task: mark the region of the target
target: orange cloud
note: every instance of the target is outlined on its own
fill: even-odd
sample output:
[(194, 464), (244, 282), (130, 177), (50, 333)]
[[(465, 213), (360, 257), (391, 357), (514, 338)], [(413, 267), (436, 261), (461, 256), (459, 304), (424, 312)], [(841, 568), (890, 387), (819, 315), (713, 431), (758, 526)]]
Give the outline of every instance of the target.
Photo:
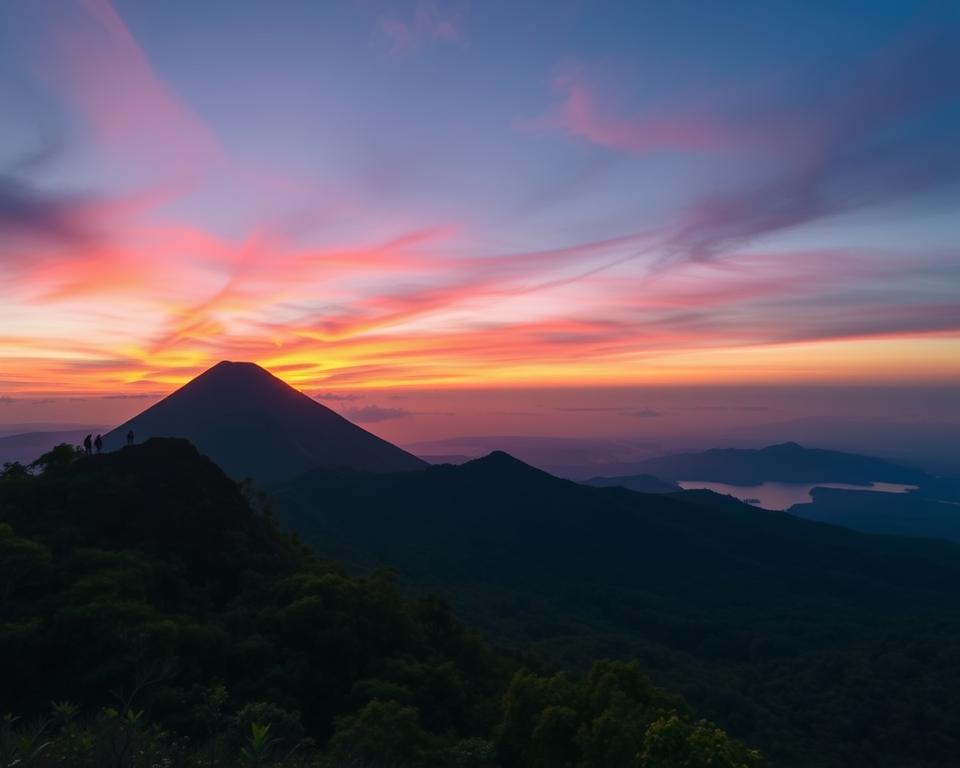
[[(133, 157), (150, 159), (132, 179), (121, 173), (115, 187), (79, 197), (49, 192), (19, 179), (0, 182), (0, 229), (18, 232), (0, 242), (0, 297), (8, 328), (0, 340), (0, 393), (155, 393), (182, 382), (220, 359), (250, 359), (268, 365), (302, 388), (488, 384), (730, 380), (802, 377), (903, 377), (890, 356), (907, 355), (906, 339), (923, 340), (939, 353), (924, 366), (924, 375), (944, 378), (957, 372), (960, 313), (948, 289), (956, 254), (919, 251), (910, 254), (848, 249), (761, 249), (754, 239), (854, 207), (859, 196), (825, 202), (824, 189), (838, 178), (821, 157), (842, 148), (860, 125), (858, 114), (843, 116), (808, 162), (769, 183), (706, 198), (655, 226), (616, 237), (538, 250), (488, 246), (489, 237), (446, 215), (392, 213), (390, 228), (361, 200), (277, 174), (258, 174), (228, 155), (214, 133), (164, 81), (106, 0), (89, 0), (79, 6), (56, 5), (51, 15), (55, 45), (48, 74), (57, 91), (82, 115), (108, 166)], [(704, 121), (693, 111), (671, 116), (619, 113), (574, 74), (558, 82), (563, 99), (553, 120), (582, 139), (634, 154), (658, 148), (715, 151), (736, 142), (723, 124)], [(197, 224), (187, 212), (201, 207), (208, 174), (226, 186), (238, 182), (256, 198), (241, 226), (219, 228)], [(403, 33), (446, 42), (459, 38), (458, 22), (426, 4)], [(349, 233), (319, 225), (310, 215), (316, 207), (356, 221)], [(261, 202), (280, 197), (297, 212), (288, 218), (265, 214)]]

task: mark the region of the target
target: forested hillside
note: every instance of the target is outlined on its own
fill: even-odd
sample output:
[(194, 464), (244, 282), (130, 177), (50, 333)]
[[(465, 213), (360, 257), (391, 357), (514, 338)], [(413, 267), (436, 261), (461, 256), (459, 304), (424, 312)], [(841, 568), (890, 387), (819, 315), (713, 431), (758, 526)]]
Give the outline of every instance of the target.
[(461, 466), (434, 466), (422, 472), (377, 476), (354, 471), (316, 470), (274, 492), (278, 518), (321, 552), (368, 569), (386, 562), (399, 569), (402, 578), (447, 595), (467, 619), (494, 638), (537, 651), (566, 667), (585, 668), (599, 655), (636, 659), (659, 684), (683, 694), (694, 708), (749, 743), (758, 744), (776, 765), (850, 767), (952, 766), (960, 749), (960, 705), (953, 693), (960, 683), (960, 548), (950, 543), (872, 536), (756, 508), (704, 490), (652, 496), (615, 488), (593, 488), (552, 477), (500, 452)]
[(745, 768), (759, 765), (759, 757), (710, 724), (696, 720), (682, 699), (654, 687), (635, 663), (601, 661), (586, 674), (567, 675), (524, 654), (494, 649), (464, 627), (440, 599), (402, 596), (390, 570), (350, 576), (334, 563), (318, 560), (293, 537), (279, 532), (261, 497), (232, 481), (184, 440), (154, 440), (110, 454), (86, 457), (63, 445), (29, 468), (8, 464), (0, 478), (0, 712), (9, 713), (0, 726), (0, 766), (234, 766), (238, 765), (517, 768), (565, 766), (642, 768), (682, 765)]

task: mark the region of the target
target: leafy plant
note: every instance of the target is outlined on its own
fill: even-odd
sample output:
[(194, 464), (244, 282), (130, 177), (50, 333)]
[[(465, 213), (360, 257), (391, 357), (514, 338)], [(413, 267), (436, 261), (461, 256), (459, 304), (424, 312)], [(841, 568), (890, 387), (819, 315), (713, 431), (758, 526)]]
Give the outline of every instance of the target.
[(246, 745), (241, 751), (241, 760), (244, 765), (254, 767), (266, 765), (270, 758), (277, 740), (269, 736), (271, 725), (267, 724), (251, 723), (251, 731)]
[(7, 713), (0, 724), (0, 768), (12, 768), (13, 766), (30, 765), (50, 746), (50, 741), (43, 737), (48, 726), (48, 721), (39, 720), (25, 726), (18, 726), (19, 718)]

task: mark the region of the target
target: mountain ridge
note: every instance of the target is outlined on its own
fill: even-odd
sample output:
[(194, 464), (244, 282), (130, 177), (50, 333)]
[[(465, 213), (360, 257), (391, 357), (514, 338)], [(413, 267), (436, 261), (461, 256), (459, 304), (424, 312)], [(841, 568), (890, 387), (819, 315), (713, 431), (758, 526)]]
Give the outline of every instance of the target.
[(701, 481), (720, 482), (738, 485), (758, 485), (766, 481), (803, 483), (830, 482), (842, 482), (867, 485), (872, 482), (885, 482), (915, 484), (930, 478), (926, 473), (882, 459), (855, 453), (805, 447), (795, 442), (784, 442), (759, 449), (713, 448), (705, 451), (680, 453), (643, 460), (637, 464), (637, 472), (675, 481)]
[(650, 474), (637, 474), (635, 475), (597, 476), (587, 479), (584, 484), (596, 487), (622, 487), (640, 493), (670, 493), (682, 490), (681, 486), (672, 480), (665, 480)]
[[(552, 476), (500, 452), (460, 465), (438, 465), (419, 472), (385, 475), (320, 468), (272, 489), (269, 497), (279, 520), (324, 557), (340, 560), (359, 570), (389, 566), (407, 583), (444, 594), (467, 620), (502, 641), (533, 648), (567, 667), (600, 655), (636, 657), (655, 671), (655, 680), (680, 692), (699, 710), (766, 750), (777, 765), (847, 767), (864, 764), (842, 758), (847, 745), (837, 733), (857, 730), (863, 700), (891, 702), (904, 685), (923, 692), (878, 713), (874, 735), (856, 747), (857, 755), (889, 768), (910, 762), (907, 748), (889, 736), (901, 722), (915, 722), (941, 687), (960, 625), (954, 594), (960, 587), (960, 546), (941, 541), (875, 536), (754, 507), (705, 489), (646, 495), (620, 487), (597, 488)], [(885, 669), (892, 648), (911, 655), (927, 647), (941, 648), (936, 660), (908, 665), (894, 685)], [(865, 677), (850, 688), (833, 669), (862, 668)], [(809, 712), (828, 712), (837, 729), (813, 726)]]
[(350, 466), (377, 472), (409, 471), (423, 468), (427, 464), (411, 454), (363, 429), (296, 389), (254, 363), (221, 361), (157, 403), (106, 434), (104, 439), (106, 450), (114, 450), (125, 444), (127, 432), (132, 431), (137, 442), (153, 437), (180, 437), (188, 439), (202, 452), (210, 456), (230, 475), (239, 479), (249, 477), (263, 484), (278, 482), (302, 473), (315, 466)]

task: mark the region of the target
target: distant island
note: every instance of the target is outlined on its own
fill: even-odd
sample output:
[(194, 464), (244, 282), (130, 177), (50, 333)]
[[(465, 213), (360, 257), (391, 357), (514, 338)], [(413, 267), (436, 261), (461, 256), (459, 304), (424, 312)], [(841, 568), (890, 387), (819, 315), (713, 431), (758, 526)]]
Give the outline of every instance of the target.
[(637, 465), (639, 471), (674, 481), (691, 480), (712, 481), (745, 486), (758, 485), (766, 481), (800, 483), (837, 482), (868, 485), (876, 481), (909, 484), (917, 484), (930, 479), (926, 473), (881, 459), (844, 452), (804, 447), (793, 441), (760, 449), (713, 449), (701, 452), (670, 455), (641, 461)]

